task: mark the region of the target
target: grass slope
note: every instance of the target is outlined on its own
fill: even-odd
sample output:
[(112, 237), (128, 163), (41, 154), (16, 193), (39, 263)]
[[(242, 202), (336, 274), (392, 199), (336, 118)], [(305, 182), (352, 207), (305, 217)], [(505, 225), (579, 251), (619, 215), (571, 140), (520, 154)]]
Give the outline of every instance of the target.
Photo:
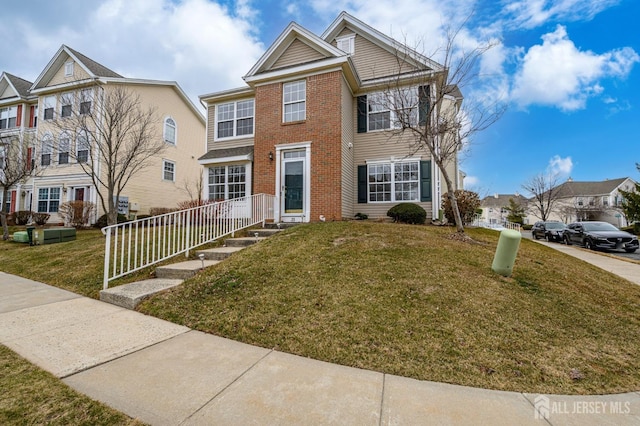
[(142, 311), (192, 328), (257, 345), (322, 360), (409, 377), (502, 390), (576, 394), (621, 392), (640, 389), (640, 362), (638, 358), (640, 288), (613, 275), (531, 241), (522, 241), (512, 278), (503, 278), (490, 269), (499, 234), (486, 230), (467, 230), (480, 245), (450, 239), (451, 229), (390, 224), (342, 222), (300, 226), (243, 251), (217, 267), (141, 305)]

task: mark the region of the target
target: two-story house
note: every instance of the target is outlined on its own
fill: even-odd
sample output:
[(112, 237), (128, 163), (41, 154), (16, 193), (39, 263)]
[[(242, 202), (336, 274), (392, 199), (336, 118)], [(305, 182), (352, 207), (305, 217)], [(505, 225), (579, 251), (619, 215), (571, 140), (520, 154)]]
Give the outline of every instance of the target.
[(97, 149), (89, 151), (104, 140), (85, 140), (79, 130), (61, 129), (58, 120), (70, 120), (70, 116), (88, 114), (98, 109), (111, 92), (118, 90), (138, 99), (140, 110), (154, 109), (155, 118), (153, 122), (155, 137), (164, 142), (165, 148), (160, 154), (152, 156), (143, 168), (130, 179), (122, 191), (119, 203), (122, 212), (132, 217), (148, 213), (152, 207), (176, 207), (178, 202), (189, 200), (185, 186), (199, 187), (202, 169), (197, 160), (204, 152), (205, 118), (176, 82), (126, 78), (63, 44), (32, 84), (5, 73), (0, 81), (0, 106), (5, 98), (10, 100), (15, 107), (10, 113), (21, 117), (10, 122), (9, 128), (22, 132), (30, 131), (35, 133), (30, 154), (38, 171), (33, 177), (12, 190), (11, 210), (22, 209), (52, 214), (49, 222), (62, 222), (57, 212), (60, 204), (67, 201), (85, 201), (94, 203), (98, 207), (97, 215), (103, 214), (94, 182), (82, 168), (88, 162), (93, 162), (91, 169), (97, 174), (104, 174), (107, 168)]
[[(439, 64), (390, 38), (343, 11), (320, 37), (292, 21), (245, 76), (246, 86), (200, 96), (200, 100), (207, 109), (207, 153), (198, 159), (205, 168), (204, 197), (215, 200), (236, 198), (259, 193), (275, 194), (276, 198), (274, 217), (277, 222), (307, 222), (351, 218), (357, 213), (367, 214), (370, 218), (385, 217), (388, 209), (400, 202), (418, 203), (434, 218), (439, 216), (441, 195), (444, 191), (442, 178), (426, 150), (414, 151), (410, 138), (392, 134), (397, 110), (391, 109), (385, 99), (390, 87), (400, 88), (407, 97), (406, 115), (422, 120), (423, 107), (435, 93), (437, 80), (447, 71)], [(457, 189), (461, 187), (462, 176), (456, 159), (448, 167)], [(451, 95), (446, 104), (453, 110), (457, 109), (463, 97)]]
[(619, 190), (630, 192), (635, 190), (635, 181), (627, 177), (613, 179), (609, 179), (601, 181), (574, 181), (570, 179), (555, 188), (556, 196), (556, 201), (550, 216), (550, 220), (558, 220), (568, 223), (576, 221), (596, 220), (608, 222), (619, 227), (627, 226), (628, 224), (620, 208), (623, 198)]

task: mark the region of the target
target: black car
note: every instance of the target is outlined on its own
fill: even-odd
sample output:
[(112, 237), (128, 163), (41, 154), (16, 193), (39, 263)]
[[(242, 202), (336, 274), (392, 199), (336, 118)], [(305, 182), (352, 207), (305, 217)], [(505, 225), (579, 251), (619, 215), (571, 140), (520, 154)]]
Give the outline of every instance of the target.
[(620, 230), (610, 223), (594, 221), (585, 221), (583, 222), (577, 222), (569, 224), (564, 232), (564, 240), (566, 244), (570, 244), (574, 243), (583, 245), (586, 249), (622, 249), (629, 253), (635, 252), (639, 247), (638, 237), (627, 232)]
[(560, 242), (563, 241), (563, 234), (566, 227), (564, 223), (557, 221), (539, 221), (534, 224), (531, 230), (532, 236), (535, 239), (545, 238), (549, 241), (556, 241)]

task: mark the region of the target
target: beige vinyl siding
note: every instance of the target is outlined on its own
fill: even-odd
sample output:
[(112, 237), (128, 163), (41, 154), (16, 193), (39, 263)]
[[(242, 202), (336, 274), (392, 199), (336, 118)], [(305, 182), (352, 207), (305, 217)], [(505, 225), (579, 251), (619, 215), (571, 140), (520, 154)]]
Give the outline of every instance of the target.
[[(403, 65), (403, 69), (399, 70), (398, 63), (398, 58), (392, 53), (376, 45), (362, 36), (356, 35), (354, 42), (354, 53), (352, 56), (353, 63), (360, 78), (364, 81), (396, 74), (399, 72), (403, 73), (415, 70), (415, 67), (405, 64)], [(333, 44), (336, 45), (335, 39)]]
[(74, 81), (82, 80), (87, 79), (90, 77), (85, 71), (79, 64), (74, 62), (73, 71), (73, 76), (65, 76), (65, 65), (70, 59), (69, 57), (56, 72), (52, 78), (46, 86), (49, 87)]
[(285, 67), (302, 64), (325, 58), (325, 56), (316, 50), (312, 48), (298, 39), (295, 39), (291, 44), (276, 61), (271, 68), (272, 70)]
[(9, 98), (17, 96), (17, 93), (13, 90), (12, 89), (10, 85), (7, 85), (4, 91), (0, 92), (0, 99)]
[[(352, 112), (354, 109), (354, 99), (349, 87), (344, 78), (342, 81), (342, 128), (342, 185), (341, 183), (342, 191), (342, 218), (351, 218), (355, 215), (353, 201), (357, 195), (357, 187), (353, 186), (354, 176), (357, 177), (353, 159), (354, 131), (355, 127), (354, 122), (354, 116)], [(348, 147), (351, 143), (351, 148)]]
[[(364, 133), (355, 133), (354, 152), (354, 175), (352, 179), (354, 191), (353, 198), (353, 202), (355, 213), (362, 213), (366, 214), (371, 218), (385, 218), (388, 210), (400, 202), (378, 203), (358, 203), (357, 200), (357, 166), (362, 165), (366, 165), (368, 161), (391, 161), (391, 156), (396, 160), (402, 160), (409, 157), (421, 160), (430, 160), (430, 156), (426, 149), (415, 154), (410, 146), (412, 140), (409, 135), (401, 137), (394, 135), (389, 131), (375, 131)], [(427, 217), (431, 217), (432, 202), (418, 202), (417, 204), (423, 207), (427, 213)], [(357, 124), (357, 103), (354, 99), (354, 104), (352, 110), (352, 118)], [(431, 167), (433, 171), (436, 166), (432, 161)]]
[[(157, 132), (156, 136), (162, 139), (164, 121), (165, 117), (171, 117), (176, 123), (176, 145), (166, 144), (165, 150), (150, 161), (148, 166), (134, 176), (125, 188), (122, 195), (128, 197), (130, 203), (134, 202), (139, 204), (140, 209), (136, 214), (147, 214), (150, 207), (177, 207), (178, 202), (190, 200), (184, 188), (188, 186), (194, 193), (202, 178), (201, 173), (203, 168), (198, 162), (198, 158), (205, 153), (204, 139), (205, 135), (205, 126), (179, 96), (171, 86), (140, 85), (131, 85), (130, 88), (140, 95), (143, 107), (151, 105), (156, 108), (158, 120)], [(163, 180), (163, 158), (175, 164), (175, 182)]]
[[(254, 136), (248, 137), (229, 139), (215, 141), (215, 130), (216, 132), (215, 122), (216, 116), (215, 105), (209, 105), (207, 109), (207, 124), (206, 147), (207, 152), (211, 150), (233, 148), (247, 146), (254, 146)], [(237, 99), (229, 102), (236, 102), (243, 99)], [(254, 116), (254, 135), (255, 133), (255, 123), (256, 121)], [(220, 102), (225, 104), (226, 102)]]

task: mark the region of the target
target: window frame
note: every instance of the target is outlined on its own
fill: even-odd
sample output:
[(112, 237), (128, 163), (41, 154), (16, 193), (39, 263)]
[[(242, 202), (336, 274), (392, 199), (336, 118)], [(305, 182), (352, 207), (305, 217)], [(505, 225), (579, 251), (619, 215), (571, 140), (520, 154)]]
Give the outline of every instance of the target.
[(60, 95), (60, 118), (67, 118), (72, 116), (73, 112), (73, 106), (74, 96), (72, 92), (65, 92)]
[[(173, 145), (177, 145), (177, 121), (170, 116), (166, 116), (163, 122), (163, 140), (167, 143)], [(168, 129), (172, 130), (173, 138), (169, 140), (169, 134), (172, 133)]]
[(91, 113), (92, 104), (93, 98), (93, 89), (81, 89), (80, 93), (79, 104), (79, 115), (87, 115)]
[[(0, 130), (11, 129), (17, 127), (18, 107), (16, 106), (9, 106), (4, 108), (0, 108)], [(3, 120), (5, 122), (4, 127), (2, 124)], [(13, 115), (11, 114), (13, 110)]]
[(72, 77), (74, 72), (74, 62), (72, 61), (67, 61), (64, 66), (64, 73), (65, 77)]
[[(382, 131), (400, 128), (401, 126), (397, 111), (403, 111), (404, 115), (406, 110), (410, 116), (407, 120), (413, 125), (418, 125), (419, 119), (420, 95), (419, 86), (409, 86), (397, 89), (402, 91), (402, 94), (395, 92), (388, 94), (381, 92), (374, 92), (367, 94), (367, 105), (366, 109), (367, 115), (367, 132), (373, 132)], [(384, 114), (388, 114), (388, 118), (384, 121), (388, 122), (388, 127), (371, 128), (372, 123), (371, 116), (374, 114)], [(410, 103), (406, 107), (402, 103)], [(377, 99), (382, 99), (382, 101), (377, 101)]]
[[(38, 188), (37, 212), (42, 213), (58, 213), (62, 194), (62, 188), (57, 186), (52, 187), (46, 187)], [(46, 198), (42, 198), (43, 191), (46, 191)], [(41, 210), (41, 203), (45, 203), (45, 208)], [(57, 192), (57, 198), (53, 198), (54, 192)], [(54, 205), (56, 209), (52, 209), (52, 205)]]
[(71, 138), (65, 131), (59, 135), (58, 147), (57, 151), (58, 165), (65, 165), (70, 163), (70, 158)]
[[(166, 182), (175, 182), (176, 172), (176, 162), (167, 159), (163, 159), (162, 168), (162, 180)], [(167, 177), (167, 173), (171, 173), (171, 177), (169, 180)], [(170, 167), (170, 171), (167, 166), (172, 166)]]
[[(367, 162), (367, 203), (372, 204), (406, 202), (421, 202), (420, 188), (421, 180), (420, 159), (409, 159), (401, 161), (379, 161)], [(376, 171), (375, 175), (382, 175), (384, 179), (385, 167), (389, 167), (389, 180), (377, 181), (379, 180), (372, 181), (372, 169), (382, 168), (382, 173)], [(398, 172), (403, 175), (408, 174), (410, 175), (415, 172), (415, 179), (397, 179)], [(388, 190), (376, 191), (372, 191), (372, 186), (388, 186)], [(406, 198), (403, 196), (398, 197), (398, 194), (405, 194), (415, 192), (415, 198)], [(416, 170), (408, 169), (410, 170), (397, 170), (398, 166), (403, 167), (408, 165)], [(372, 200), (372, 195), (382, 194), (383, 199)], [(416, 189), (407, 188), (403, 185), (414, 185)], [(384, 195), (389, 193), (389, 199), (384, 199)], [(398, 185), (404, 186), (398, 190)]]
[[(306, 81), (304, 78), (303, 80), (299, 80), (283, 83), (282, 88), (282, 119), (283, 123), (294, 123), (304, 121), (306, 120), (306, 100), (307, 96), (306, 89)], [(304, 108), (294, 111), (287, 112), (287, 107), (291, 107), (294, 105), (300, 105)], [(291, 89), (288, 93), (288, 88), (293, 88), (294, 86), (298, 86), (302, 83), (304, 91)], [(304, 96), (302, 98), (294, 97), (292, 95), (301, 93), (302, 92)], [(301, 118), (298, 116), (302, 113), (303, 117)], [(290, 99), (286, 99), (289, 95)]]
[[(84, 163), (88, 163), (90, 146), (89, 143), (89, 136), (85, 134), (81, 129), (77, 134), (75, 148), (76, 162), (79, 164)], [(82, 152), (86, 152), (86, 154), (81, 154)], [(84, 147), (87, 149), (80, 149)]]
[[(43, 137), (40, 144), (41, 148), (40, 153), (41, 151), (40, 158), (40, 165), (45, 167), (52, 165), (53, 149), (53, 137), (50, 133), (46, 133)], [(47, 157), (47, 162), (44, 161), (46, 155)]]
[[(253, 137), (255, 133), (255, 98), (249, 98), (216, 104), (214, 108), (215, 119), (214, 130), (214, 140), (227, 140)], [(229, 136), (220, 136), (220, 123), (231, 123), (232, 134)], [(248, 133), (240, 134), (240, 121), (251, 120), (251, 131)], [(220, 114), (222, 106), (223, 107), (227, 108), (232, 105), (233, 109), (224, 111), (228, 114), (231, 113), (229, 117), (221, 119)], [(240, 104), (248, 103), (252, 103), (250, 109), (240, 108)], [(250, 114), (239, 117), (239, 111), (250, 111)]]
[[(249, 178), (248, 177), (249, 168), (247, 164), (228, 164), (226, 165), (216, 165), (208, 167), (207, 178), (207, 195), (209, 200), (228, 200), (246, 197), (248, 193)], [(222, 195), (223, 198), (212, 198), (212, 188), (222, 188), (222, 191), (213, 191), (215, 195)], [(211, 180), (217, 176), (223, 178), (223, 181), (213, 182)], [(211, 175), (216, 170), (224, 170), (224, 174)], [(232, 176), (238, 177), (242, 177), (242, 180), (237, 180), (229, 181)]]
[(52, 120), (54, 119), (54, 115), (55, 109), (57, 105), (57, 98), (55, 95), (52, 95), (44, 97), (43, 102), (43, 121)]

